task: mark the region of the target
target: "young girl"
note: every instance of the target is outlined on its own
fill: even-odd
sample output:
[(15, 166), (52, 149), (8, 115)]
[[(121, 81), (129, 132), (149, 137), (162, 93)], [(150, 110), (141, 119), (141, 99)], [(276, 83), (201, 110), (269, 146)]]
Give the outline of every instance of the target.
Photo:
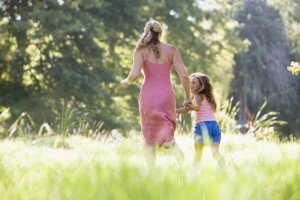
[(216, 102), (213, 93), (213, 88), (207, 75), (199, 73), (195, 73), (190, 76), (190, 89), (193, 95), (193, 102), (182, 108), (176, 110), (177, 113), (186, 113), (190, 110), (193, 110), (197, 112), (195, 129), (194, 133), (195, 145), (195, 163), (200, 162), (202, 155), (203, 150), (205, 145), (210, 145), (212, 150), (212, 155), (218, 162), (220, 166), (225, 166), (225, 161), (223, 157), (219, 152), (219, 147), (221, 139), (221, 132), (219, 126), (216, 121), (215, 115), (216, 107)]

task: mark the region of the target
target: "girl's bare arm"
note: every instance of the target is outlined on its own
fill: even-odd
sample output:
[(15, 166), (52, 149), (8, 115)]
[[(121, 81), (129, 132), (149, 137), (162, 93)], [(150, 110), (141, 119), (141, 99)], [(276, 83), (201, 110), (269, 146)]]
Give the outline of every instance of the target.
[(204, 98), (200, 95), (195, 95), (195, 98), (194, 103), (190, 104), (187, 105), (187, 106), (190, 110), (199, 111), (201, 106), (201, 102), (202, 102)]

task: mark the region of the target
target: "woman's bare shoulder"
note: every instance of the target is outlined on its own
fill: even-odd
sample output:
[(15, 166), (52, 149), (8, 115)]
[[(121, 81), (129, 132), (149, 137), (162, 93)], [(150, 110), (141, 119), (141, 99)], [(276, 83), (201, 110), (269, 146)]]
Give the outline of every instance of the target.
[(175, 53), (178, 51), (175, 45), (171, 44), (163, 43), (162, 46), (163, 44), (163, 49), (171, 55), (177, 54)]
[(136, 56), (143, 57), (144, 58), (147, 53), (147, 51), (146, 53), (147, 49), (143, 47), (139, 48), (136, 48), (134, 52), (135, 57)]
[(140, 54), (144, 52), (145, 50), (145, 48), (143, 47), (138, 47), (140, 48), (136, 48), (134, 52)]
[(172, 44), (164, 43), (165, 47), (171, 50), (177, 49), (177, 47), (176, 46)]

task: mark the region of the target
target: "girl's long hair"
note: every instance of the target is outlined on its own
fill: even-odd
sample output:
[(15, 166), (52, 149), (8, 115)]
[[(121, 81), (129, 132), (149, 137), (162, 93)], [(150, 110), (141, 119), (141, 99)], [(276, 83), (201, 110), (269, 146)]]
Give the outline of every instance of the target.
[(159, 45), (160, 41), (159, 39), (162, 32), (162, 27), (160, 23), (154, 20), (149, 20), (145, 25), (144, 31), (136, 47), (137, 48), (141, 48), (145, 47), (148, 48), (153, 51), (157, 59), (160, 57), (160, 53), (158, 47), (158, 43)]
[(207, 75), (200, 73), (195, 73), (191, 75), (190, 78), (194, 77), (198, 80), (201, 87), (198, 93), (199, 94), (205, 95), (205, 97), (207, 100), (211, 105), (213, 110), (215, 111), (217, 110), (217, 106), (213, 92), (213, 86), (211, 85), (209, 77)]

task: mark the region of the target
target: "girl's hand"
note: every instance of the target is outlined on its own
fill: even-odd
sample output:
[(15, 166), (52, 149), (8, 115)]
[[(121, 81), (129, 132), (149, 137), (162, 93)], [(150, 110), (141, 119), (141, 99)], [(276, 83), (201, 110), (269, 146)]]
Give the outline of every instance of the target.
[(121, 87), (126, 88), (124, 89), (128, 88), (129, 84), (128, 80), (126, 79), (125, 79), (121, 81)]
[(184, 107), (187, 107), (187, 105), (192, 104), (192, 100), (190, 99), (185, 99), (184, 103), (183, 104)]
[(186, 109), (191, 110), (192, 110), (194, 105), (191, 103), (189, 105), (188, 103), (185, 107)]
[(190, 108), (187, 106), (185, 106), (184, 109), (186, 112), (190, 111)]

